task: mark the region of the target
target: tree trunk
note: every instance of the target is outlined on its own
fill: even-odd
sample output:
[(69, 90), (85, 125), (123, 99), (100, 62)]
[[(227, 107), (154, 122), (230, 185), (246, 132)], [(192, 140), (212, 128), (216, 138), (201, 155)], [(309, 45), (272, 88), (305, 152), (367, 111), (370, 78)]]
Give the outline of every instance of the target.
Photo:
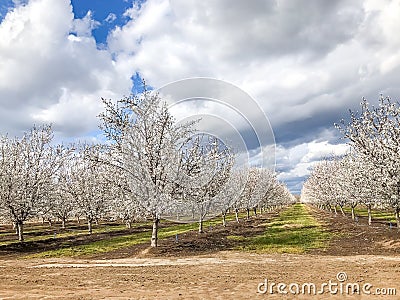
[(340, 207), (339, 205), (341, 213), (344, 217), (345, 215), (345, 213), (343, 209), (343, 206), (340, 205)]
[(18, 239), (21, 243), (22, 242), (24, 241), (23, 230), (23, 223), (22, 221), (18, 221), (17, 224)]
[(246, 209), (247, 215), (247, 220), (251, 219), (250, 218), (250, 209), (248, 208)]
[(88, 219), (88, 233), (91, 234), (92, 234), (92, 224), (93, 220), (92, 219)]
[(400, 212), (400, 208), (398, 207), (396, 207), (395, 216), (396, 214), (396, 220), (397, 228), (400, 229), (400, 218), (399, 214)]
[(130, 229), (132, 228), (132, 221), (128, 220), (126, 223), (127, 228)]
[(158, 229), (159, 221), (160, 221), (158, 217), (154, 217), (153, 220), (152, 234), (151, 239), (151, 247), (157, 247), (158, 245)]
[(51, 218), (48, 218), (47, 220), (50, 227), (52, 227), (53, 224)]
[(223, 227), (226, 227), (226, 212), (222, 213), (223, 220), (222, 218)]
[(257, 215), (257, 208), (255, 207), (253, 208), (254, 214), (256, 217)]
[(77, 216), (77, 224), (80, 224), (80, 218), (81, 217)]
[(353, 206), (351, 206), (351, 212), (352, 220), (355, 221), (355, 207)]
[(203, 229), (203, 218), (201, 217), (200, 216), (199, 223), (198, 233), (203, 233), (204, 232)]
[(337, 214), (337, 208), (335, 204), (334, 207), (334, 213)]
[(261, 216), (263, 212), (263, 208), (261, 205), (259, 208), (259, 213)]
[(239, 209), (235, 209), (235, 218), (237, 223), (239, 223), (238, 210)]
[(62, 220), (62, 229), (65, 229), (66, 227), (66, 217), (63, 217)]
[(368, 212), (368, 225), (371, 225), (372, 223), (372, 218), (371, 209), (371, 205), (369, 205), (367, 206)]

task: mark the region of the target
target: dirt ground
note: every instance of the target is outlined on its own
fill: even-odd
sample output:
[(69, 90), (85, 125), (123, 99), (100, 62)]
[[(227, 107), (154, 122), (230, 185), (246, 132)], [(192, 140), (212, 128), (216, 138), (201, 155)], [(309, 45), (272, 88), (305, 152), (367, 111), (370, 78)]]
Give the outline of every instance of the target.
[[(358, 223), (352, 222), (350, 218), (315, 211), (315, 216), (325, 224), (326, 229), (336, 234), (326, 249), (314, 250), (302, 255), (278, 254), (267, 255), (233, 250), (235, 242), (226, 238), (229, 235), (244, 234), (249, 235), (256, 234), (263, 230), (262, 224), (273, 216), (272, 214), (256, 217), (251, 222), (229, 223), (227, 229), (220, 226), (208, 230), (201, 238), (194, 232), (179, 236), (179, 243), (173, 237), (160, 241), (160, 247), (156, 250), (149, 250), (146, 245), (137, 246), (107, 254), (78, 259), (23, 259), (19, 253), (5, 252), (0, 258), (0, 299), (400, 299), (400, 232), (385, 224), (375, 223), (369, 227), (361, 217)], [(305, 283), (316, 284), (317, 292), (321, 290), (321, 284), (333, 284), (337, 283), (339, 288), (335, 294), (335, 286), (331, 286), (331, 290), (325, 285), (323, 294), (301, 293), (301, 286)], [(266, 279), (270, 289), (272, 283), (284, 283), (288, 285), (284, 290), (290, 294), (279, 294), (276, 287), (263, 295)], [(346, 295), (345, 284), (359, 284), (361, 295)], [(397, 295), (376, 295), (380, 292), (391, 292), (388, 288), (397, 288)], [(294, 292), (297, 283), (300, 288), (299, 294), (295, 295), (287, 288), (291, 284)], [(347, 277), (340, 286), (341, 275)]]

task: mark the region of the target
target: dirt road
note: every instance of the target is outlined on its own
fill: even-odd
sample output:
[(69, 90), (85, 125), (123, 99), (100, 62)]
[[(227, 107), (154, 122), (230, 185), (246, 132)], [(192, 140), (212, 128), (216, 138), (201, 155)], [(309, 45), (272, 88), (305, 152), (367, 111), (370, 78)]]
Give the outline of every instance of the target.
[[(344, 299), (339, 289), (336, 295), (331, 294), (327, 285), (322, 295), (314, 295), (312, 290), (310, 295), (306, 286), (304, 295), (300, 293), (303, 283), (315, 283), (318, 294), (322, 283), (340, 283), (336, 275), (341, 272), (348, 274), (345, 284), (352, 283), (362, 286), (367, 283), (373, 286), (367, 290), (374, 295), (378, 288), (397, 288), (400, 294), (400, 257), (390, 256), (342, 256), (338, 257), (314, 255), (271, 255), (236, 252), (221, 252), (216, 254), (186, 258), (139, 258), (104, 260), (68, 260), (62, 259), (40, 260), (0, 260), (0, 299)], [(277, 288), (273, 286), (273, 295), (269, 290), (271, 283), (299, 284), (300, 290), (299, 295), (294, 295), (291, 291), (296, 292), (296, 284), (285, 289), (288, 295), (278, 294)], [(399, 299), (400, 296), (389, 296), (367, 295), (360, 291), (360, 295), (346, 296), (345, 299)], [(265, 287), (265, 279), (269, 280), (267, 294), (262, 294)]]

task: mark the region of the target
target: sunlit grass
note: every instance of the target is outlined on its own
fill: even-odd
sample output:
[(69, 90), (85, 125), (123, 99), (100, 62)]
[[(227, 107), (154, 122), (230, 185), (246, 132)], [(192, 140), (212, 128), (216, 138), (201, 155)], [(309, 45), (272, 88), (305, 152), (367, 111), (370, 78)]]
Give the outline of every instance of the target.
[(303, 253), (310, 249), (321, 248), (325, 248), (332, 235), (323, 229), (323, 225), (318, 222), (309, 212), (307, 207), (303, 204), (295, 204), (284, 211), (277, 217), (267, 224), (265, 233), (261, 235), (242, 239), (237, 237), (230, 238), (243, 240), (243, 245), (238, 249), (251, 250), (266, 253)]
[[(59, 257), (67, 256), (69, 257), (86, 256), (96, 254), (109, 252), (140, 244), (150, 243), (151, 233), (151, 228), (145, 232), (136, 233), (113, 237), (77, 246), (69, 246), (67, 242), (63, 248), (62, 244), (60, 249), (52, 250), (26, 256), (28, 258), (36, 258)], [(198, 226), (198, 223), (183, 223), (159, 228), (158, 237), (160, 239), (171, 237), (193, 230), (197, 230)], [(203, 223), (204, 230), (206, 230), (221, 223), (221, 217), (216, 217)], [(226, 220), (229, 221), (234, 220), (235, 216), (233, 215), (229, 215)], [(168, 225), (171, 222), (165, 221)]]
[[(372, 220), (384, 221), (394, 223), (396, 223), (396, 219), (393, 211), (382, 210), (376, 209), (372, 209), (371, 212)], [(363, 217), (368, 217), (368, 209), (364, 206), (358, 206), (355, 208), (355, 212), (356, 216)], [(348, 215), (351, 215), (351, 208), (349, 207), (345, 207), (343, 208), (344, 212)]]
[[(64, 238), (87, 235), (88, 233), (87, 229), (62, 229), (57, 227), (41, 226), (36, 225), (24, 232), (24, 242), (31, 242), (44, 241)], [(93, 234), (110, 233), (125, 230), (128, 228), (124, 225), (115, 225), (111, 226), (107, 225), (95, 225), (92, 231)], [(7, 233), (3, 233), (3, 235), (9, 235), (9, 239), (5, 241), (0, 241), (0, 246), (5, 246), (15, 244), (20, 242), (17, 239), (17, 235), (9, 232)], [(136, 223), (132, 224), (132, 228), (152, 224), (149, 222)], [(31, 236), (31, 235), (37, 233), (41, 233), (41, 235)]]

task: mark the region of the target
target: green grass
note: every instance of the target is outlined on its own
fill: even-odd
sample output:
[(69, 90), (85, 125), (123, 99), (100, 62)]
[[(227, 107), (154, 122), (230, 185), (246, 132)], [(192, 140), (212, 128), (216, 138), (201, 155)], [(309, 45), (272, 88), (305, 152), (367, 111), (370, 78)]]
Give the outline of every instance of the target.
[[(376, 209), (371, 209), (372, 220), (386, 221), (387, 222), (396, 223), (396, 219), (393, 211), (380, 210)], [(358, 206), (355, 208), (355, 212), (356, 216), (363, 217), (368, 217), (368, 211), (366, 207), (362, 206)], [(351, 208), (349, 207), (345, 207), (343, 208), (344, 212), (348, 215), (351, 215)]]
[(243, 237), (231, 236), (230, 239), (238, 239), (244, 242), (244, 245), (239, 247), (240, 249), (268, 253), (303, 253), (309, 249), (322, 248), (326, 247), (331, 235), (323, 229), (323, 225), (317, 222), (313, 216), (309, 212), (307, 207), (303, 204), (295, 204), (284, 211), (277, 217), (267, 224), (266, 230), (264, 234), (259, 236), (246, 238)]
[[(27, 223), (24, 227), (24, 241), (27, 242), (43, 241), (56, 239), (77, 236), (82, 236), (87, 235), (87, 230), (84, 225), (79, 225), (80, 229), (74, 229), (68, 228), (63, 230), (60, 226), (56, 225), (51, 226), (47, 225), (40, 225)], [(112, 226), (99, 224), (101, 225), (93, 225), (93, 234), (109, 233), (118, 231), (125, 230), (126, 226), (122, 224)], [(0, 246), (5, 246), (19, 243), (17, 236), (12, 229), (1, 229), (0, 236), (7, 236), (7, 240), (0, 241)], [(205, 221), (204, 226), (214, 225), (220, 223), (221, 216), (213, 218), (211, 221)], [(131, 228), (147, 225), (151, 226), (151, 222), (142, 222), (138, 223), (133, 223)], [(235, 219), (235, 214), (229, 214), (226, 218), (227, 221), (231, 221)], [(242, 213), (238, 217), (243, 218), (246, 214)], [(57, 236), (53, 236), (55, 232)], [(41, 235), (34, 235), (39, 233)]]
[[(60, 232), (61, 228), (45, 226), (35, 226), (34, 228), (30, 228), (24, 232), (24, 241), (27, 242), (43, 241), (64, 238), (68, 237), (81, 236), (87, 235), (87, 229), (67, 229)], [(107, 233), (125, 230), (127, 226), (123, 225), (110, 226), (104, 225), (94, 225), (99, 227), (92, 229), (93, 234)], [(14, 244), (19, 243), (16, 234), (9, 233), (3, 233), (9, 235), (10, 235), (11, 240), (1, 241), (0, 246), (5, 246)], [(148, 222), (146, 223), (136, 223), (132, 224), (132, 228), (152, 224)], [(39, 232), (43, 235), (33, 236), (29, 236)], [(54, 237), (54, 232), (56, 234)]]
[[(116, 250), (125, 248), (139, 244), (150, 243), (151, 233), (150, 228), (148, 231), (144, 232), (120, 236), (114, 237), (93, 242), (83, 245), (75, 246), (71, 247), (67, 246), (56, 250), (52, 250), (26, 256), (26, 258), (38, 258), (61, 257), (67, 256), (70, 257), (84, 256), (109, 252)], [(184, 223), (161, 228), (158, 230), (158, 238), (161, 239), (175, 236), (177, 234), (181, 234), (193, 230), (197, 230), (198, 227), (198, 223)], [(203, 223), (204, 230), (221, 222), (220, 218), (214, 218)], [(234, 215), (227, 217), (227, 220), (234, 220)]]
[(232, 240), (241, 242), (246, 241), (246, 238), (244, 236), (232, 235), (231, 236), (227, 236), (228, 241), (229, 240)]
[[(228, 236), (228, 239), (235, 240), (242, 245), (240, 249), (263, 251), (261, 252), (296, 253), (301, 253), (308, 249), (324, 247), (329, 235), (322, 230), (322, 226), (309, 214), (307, 207), (301, 204), (297, 204), (290, 207), (270, 222), (263, 225), (267, 227), (266, 232), (262, 235), (249, 238), (241, 236)], [(42, 252), (26, 256), (26, 258), (74, 257), (85, 256), (89, 256), (95, 254), (104, 253), (140, 244), (150, 244), (151, 232), (150, 227), (147, 231), (138, 233), (121, 235), (92, 242), (88, 241), (86, 244), (73, 246), (67, 241), (57, 249)], [(158, 236), (159, 239), (167, 238), (190, 231), (197, 230), (199, 224), (195, 223), (188, 224), (186, 223), (178, 224), (167, 221), (162, 221), (163, 227), (159, 229)], [(125, 228), (123, 225), (119, 226), (106, 226), (100, 225), (99, 228), (95, 229), (93, 233), (100, 233), (121, 230)], [(87, 235), (86, 231), (80, 229), (58, 234), (56, 238), (81, 235)], [(204, 230), (221, 223), (221, 217), (216, 217), (203, 223)], [(47, 239), (53, 239), (54, 235), (46, 235), (29, 238), (25, 241)], [(227, 216), (227, 220), (230, 221), (235, 219), (234, 213)], [(146, 225), (150, 225), (150, 223), (138, 223), (134, 226)], [(241, 218), (245, 215), (241, 213)]]

